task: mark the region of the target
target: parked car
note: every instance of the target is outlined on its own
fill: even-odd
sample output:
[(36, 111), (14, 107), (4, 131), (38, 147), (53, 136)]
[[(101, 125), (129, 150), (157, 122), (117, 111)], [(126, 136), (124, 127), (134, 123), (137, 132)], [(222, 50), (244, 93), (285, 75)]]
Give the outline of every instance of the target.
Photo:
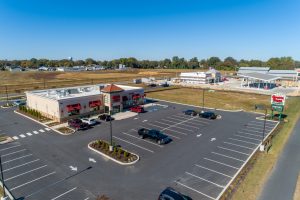
[(186, 115), (196, 116), (198, 113), (194, 110), (185, 110), (184, 113)]
[(26, 101), (24, 100), (15, 100), (14, 102), (13, 100), (13, 105), (17, 106), (26, 105)]
[(216, 119), (217, 118), (217, 114), (213, 113), (215, 112), (208, 112), (210, 111), (207, 112), (199, 113), (199, 116), (203, 118), (210, 119)]
[(134, 106), (130, 108), (130, 111), (138, 113), (141, 113), (145, 112), (144, 108), (141, 106)]
[(162, 192), (161, 193), (159, 196), (158, 200), (191, 200), (193, 199), (187, 196), (182, 194), (174, 189), (170, 187), (169, 187), (167, 188)]
[(151, 87), (154, 87), (158, 86), (154, 83), (152, 83), (147, 86)]
[(105, 121), (110, 121), (114, 120), (114, 118), (107, 114), (102, 114), (98, 116), (99, 119)]
[(138, 130), (139, 137), (140, 136), (143, 140), (145, 138), (149, 138), (156, 141), (159, 144), (166, 144), (172, 141), (172, 139), (166, 135), (164, 134), (160, 131), (154, 129), (150, 129), (142, 128)]
[(82, 122), (89, 124), (91, 126), (93, 126), (99, 123), (96, 119), (84, 118), (80, 119), (82, 120)]
[(72, 119), (68, 120), (68, 125), (76, 130), (84, 130), (89, 128), (89, 124), (88, 124), (84, 122), (81, 121), (83, 120), (77, 119)]

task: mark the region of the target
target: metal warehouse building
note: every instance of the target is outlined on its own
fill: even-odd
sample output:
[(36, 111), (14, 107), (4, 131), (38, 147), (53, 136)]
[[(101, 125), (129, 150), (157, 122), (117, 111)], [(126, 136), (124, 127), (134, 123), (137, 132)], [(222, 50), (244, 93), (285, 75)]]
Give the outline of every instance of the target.
[(144, 103), (144, 89), (140, 87), (134, 87), (121, 85), (107, 84), (101, 85), (92, 85), (77, 87), (61, 88), (46, 90), (26, 91), (27, 103), (28, 107), (39, 111), (45, 116), (55, 120), (56, 121), (63, 121), (72, 116), (85, 115), (100, 113), (115, 113), (120, 112), (134, 105), (139, 105)]

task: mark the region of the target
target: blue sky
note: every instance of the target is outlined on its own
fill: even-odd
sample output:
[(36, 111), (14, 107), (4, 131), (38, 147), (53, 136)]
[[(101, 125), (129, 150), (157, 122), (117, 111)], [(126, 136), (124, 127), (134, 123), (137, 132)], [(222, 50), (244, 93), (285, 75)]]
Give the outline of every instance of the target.
[(111, 59), (123, 57), (135, 57), (139, 59), (161, 59), (176, 56), (188, 58), (196, 57), (200, 59), (215, 56), (222, 58), (232, 56), (238, 59), (260, 59), (265, 60), (271, 57), (290, 56), (300, 61), (300, 0), (125, 0), (25, 0), (0, 0), (0, 59), (29, 59), (33, 57), (37, 58), (62, 59), (71, 56), (75, 59), (84, 59), (89, 57), (99, 60)]

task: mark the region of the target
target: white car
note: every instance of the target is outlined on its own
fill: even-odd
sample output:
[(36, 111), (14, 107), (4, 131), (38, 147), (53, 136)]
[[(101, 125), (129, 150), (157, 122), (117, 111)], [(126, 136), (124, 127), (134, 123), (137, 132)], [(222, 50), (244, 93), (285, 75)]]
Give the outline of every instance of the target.
[(83, 118), (81, 119), (83, 123), (84, 122), (92, 126), (98, 124), (99, 123), (96, 119)]

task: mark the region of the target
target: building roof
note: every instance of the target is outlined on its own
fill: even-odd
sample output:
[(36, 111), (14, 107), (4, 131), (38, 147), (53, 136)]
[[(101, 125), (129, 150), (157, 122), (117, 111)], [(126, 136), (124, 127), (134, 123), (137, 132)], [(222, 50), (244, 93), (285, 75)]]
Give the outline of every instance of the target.
[(241, 74), (242, 77), (253, 79), (258, 80), (267, 81), (271, 81), (279, 79), (280, 77), (267, 74), (260, 73), (256, 72), (252, 72), (252, 73)]
[(101, 90), (102, 92), (109, 93), (118, 92), (123, 91), (123, 89), (113, 84), (109, 84), (111, 85), (108, 85)]
[(268, 73), (268, 72), (270, 69), (270, 67), (240, 67), (238, 71), (238, 74), (243, 74), (255, 72), (260, 73)]

